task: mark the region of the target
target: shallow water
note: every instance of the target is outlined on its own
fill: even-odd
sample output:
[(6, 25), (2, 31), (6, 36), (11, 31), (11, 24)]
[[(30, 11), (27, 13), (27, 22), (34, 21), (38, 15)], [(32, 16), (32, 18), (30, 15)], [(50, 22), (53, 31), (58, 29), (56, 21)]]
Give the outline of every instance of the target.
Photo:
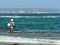
[[(0, 44), (1, 45), (8, 45), (12, 43), (20, 43), (22, 45), (60, 45), (60, 14), (58, 13), (57, 15), (56, 13), (52, 14), (48, 13), (50, 14), (0, 14), (0, 42), (3, 42), (1, 43)], [(9, 33), (9, 29), (7, 25), (8, 22), (9, 24), (11, 18), (12, 19), (13, 18), (14, 19), (15, 25), (14, 29), (14, 33)]]

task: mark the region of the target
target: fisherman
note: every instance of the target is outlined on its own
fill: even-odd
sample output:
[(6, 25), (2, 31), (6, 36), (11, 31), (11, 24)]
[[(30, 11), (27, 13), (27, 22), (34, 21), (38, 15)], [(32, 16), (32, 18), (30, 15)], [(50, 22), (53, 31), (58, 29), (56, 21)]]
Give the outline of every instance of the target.
[(13, 33), (14, 29), (14, 20), (12, 18), (9, 24), (8, 22), (9, 30), (10, 28), (10, 33)]

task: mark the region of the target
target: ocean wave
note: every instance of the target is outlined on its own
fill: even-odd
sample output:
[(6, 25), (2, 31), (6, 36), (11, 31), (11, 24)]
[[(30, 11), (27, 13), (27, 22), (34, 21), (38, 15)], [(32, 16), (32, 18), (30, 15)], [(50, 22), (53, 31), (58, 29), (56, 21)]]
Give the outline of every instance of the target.
[(1, 12), (0, 10), (0, 13), (22, 13), (33, 14), (46, 14), (53, 13), (51, 14), (56, 13), (60, 13), (60, 12), (47, 12), (35, 11), (17, 11), (19, 12), (13, 11), (14, 12), (5, 11)]
[(60, 16), (0, 16), (0, 18), (59, 18)]
[(7, 42), (14, 43), (25, 43), (38, 44), (60, 44), (60, 40), (50, 39), (46, 39), (42, 38), (38, 39), (34, 38), (33, 39), (31, 38), (27, 38), (19, 37), (7, 36), (0, 36), (0, 42), (5, 42), (9, 43)]

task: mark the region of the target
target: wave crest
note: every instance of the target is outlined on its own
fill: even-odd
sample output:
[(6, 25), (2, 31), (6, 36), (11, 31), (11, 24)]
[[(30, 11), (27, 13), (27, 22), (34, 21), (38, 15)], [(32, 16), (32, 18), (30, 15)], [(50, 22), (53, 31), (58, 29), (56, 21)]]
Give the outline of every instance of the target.
[(5, 18), (3, 17), (10, 18), (59, 18), (60, 16), (0, 16), (0, 18)]
[(25, 43), (38, 44), (60, 44), (60, 40), (51, 39), (47, 39), (39, 38), (41, 39), (33, 38), (34, 39), (30, 38), (17, 37), (5, 36), (0, 36), (0, 42), (4, 42), (17, 43)]

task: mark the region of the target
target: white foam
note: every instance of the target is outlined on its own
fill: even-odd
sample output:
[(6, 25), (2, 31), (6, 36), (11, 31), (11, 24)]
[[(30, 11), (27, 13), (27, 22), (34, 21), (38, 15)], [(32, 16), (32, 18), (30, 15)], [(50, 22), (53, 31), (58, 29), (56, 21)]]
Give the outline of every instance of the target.
[(5, 18), (3, 17), (8, 18), (59, 18), (60, 16), (0, 16), (0, 18)]
[(60, 44), (60, 40), (50, 39), (42, 39), (44, 38), (38, 39), (35, 38), (31, 39), (33, 38), (28, 38), (18, 37), (14, 37), (8, 36), (10, 37), (6, 36), (0, 36), (0, 42), (4, 42), (17, 43), (25, 43), (38, 44)]
[(43, 12), (39, 11), (31, 11), (33, 10), (29, 11), (23, 11), (19, 10), (21, 11), (11, 11), (13, 12), (9, 11), (0, 11), (0, 13), (22, 13), (33, 14), (44, 14), (53, 13), (51, 14), (56, 13), (60, 13), (60, 12), (54, 12), (42, 11)]

